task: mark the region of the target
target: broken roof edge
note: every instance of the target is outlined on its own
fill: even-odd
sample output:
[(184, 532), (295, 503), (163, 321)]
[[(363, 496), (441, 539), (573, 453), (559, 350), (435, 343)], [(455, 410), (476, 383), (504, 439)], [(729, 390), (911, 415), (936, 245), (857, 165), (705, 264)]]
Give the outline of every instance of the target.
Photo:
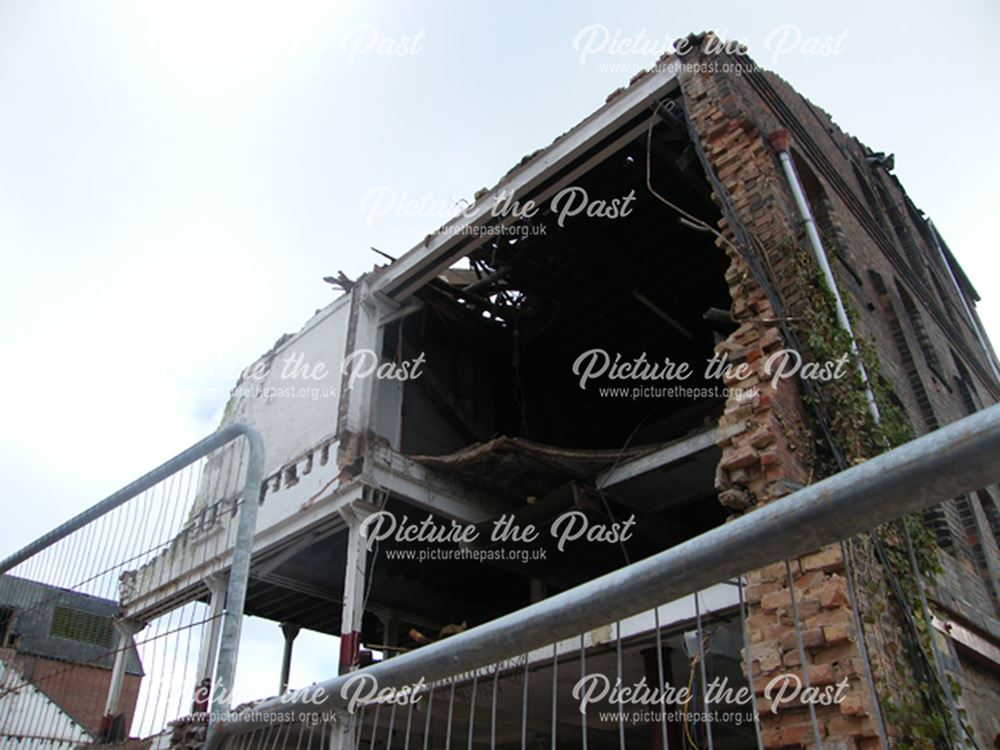
[[(482, 222), (489, 217), (496, 197), (504, 195), (525, 196), (547, 176), (565, 167), (581, 156), (599, 140), (613, 132), (661, 97), (679, 87), (676, 68), (668, 63), (677, 57), (671, 54), (663, 57), (650, 69), (633, 76), (627, 87), (617, 89), (609, 95), (603, 105), (545, 147), (527, 156), (510, 170), (490, 189), (478, 192), (473, 205), (427, 236), (397, 260), (368, 274), (372, 292), (382, 292), (400, 302), (457, 259), (454, 253), (469, 236), (462, 229)], [(473, 237), (458, 257), (465, 256), (487, 239), (483, 236)]]
[[(772, 81), (776, 81), (799, 97), (806, 106), (819, 120), (823, 127), (831, 136), (838, 135), (844, 140), (844, 144), (838, 144), (838, 148), (843, 153), (845, 148), (850, 151), (852, 146), (858, 149), (857, 154), (843, 154), (850, 160), (856, 155), (866, 156), (877, 152), (858, 135), (842, 126), (829, 111), (802, 92), (777, 71), (760, 67), (761, 74)], [(963, 289), (967, 290), (973, 302), (979, 302), (982, 298), (959, 261), (948, 246), (940, 232), (934, 224), (929, 212), (918, 207), (891, 166), (885, 168), (885, 172), (894, 183), (910, 206), (922, 217), (940, 244), (947, 263), (957, 278)], [(696, 41), (707, 35), (692, 35), (689, 39)], [(859, 168), (862, 163), (855, 163)], [(826, 123), (821, 122), (825, 117)]]
[[(462, 229), (483, 223), (488, 219), (491, 207), (498, 196), (520, 194), (521, 200), (548, 175), (564, 167), (602, 136), (611, 133), (642, 108), (679, 85), (677, 67), (688, 52), (678, 51), (664, 53), (652, 67), (636, 73), (626, 85), (611, 92), (603, 105), (544, 147), (524, 156), (492, 188), (476, 191), (473, 204), (428, 235), (399, 258), (386, 266), (378, 266), (364, 276), (370, 285), (370, 293), (384, 295), (401, 302), (459, 259), (466, 256), (486, 241), (486, 237), (473, 235), (473, 239), (463, 242), (469, 235)], [(764, 75), (781, 83), (801, 98), (819, 119), (825, 118), (829, 124), (823, 127), (837, 132), (848, 141), (853, 140), (863, 152), (872, 150), (864, 142), (841, 127), (829, 112), (804, 95), (777, 72), (761, 68)], [(976, 303), (982, 299), (969, 277), (937, 231), (933, 231), (941, 243), (947, 262)], [(690, 52), (701, 51), (705, 42), (720, 41), (714, 31), (702, 31), (677, 40), (675, 47), (682, 43)]]
[[(286, 350), (294, 343), (350, 302), (353, 292), (345, 292), (322, 308), (316, 311), (301, 327), (296, 333), (283, 333), (268, 350), (259, 355), (246, 367), (241, 370), (236, 380), (234, 388), (239, 387), (244, 381), (248, 373), (253, 371), (261, 362), (272, 362), (282, 352)], [(223, 418), (223, 423), (227, 422)]]

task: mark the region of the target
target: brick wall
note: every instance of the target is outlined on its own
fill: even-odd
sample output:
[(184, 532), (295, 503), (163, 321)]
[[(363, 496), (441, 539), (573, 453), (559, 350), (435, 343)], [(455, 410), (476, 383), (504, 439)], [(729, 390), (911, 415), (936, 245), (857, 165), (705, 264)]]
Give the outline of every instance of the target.
[[(22, 655), (18, 655), (17, 664), (19, 671), (73, 718), (92, 733), (100, 731), (112, 670), (86, 665), (74, 664)], [(130, 723), (136, 708), (141, 681), (141, 676), (128, 674), (123, 681), (120, 705)]]
[[(738, 513), (816, 479), (811, 424), (797, 383), (785, 380), (772, 388), (759, 373), (767, 354), (788, 345), (774, 319), (780, 311), (792, 315), (805, 302), (785, 271), (788, 243), (803, 245), (800, 222), (767, 135), (778, 128), (791, 130), (793, 154), (846, 302), (857, 313), (856, 333), (874, 343), (882, 366), (918, 433), (966, 415), (970, 399), (957, 381), (961, 375), (980, 405), (994, 403), (1000, 393), (940, 257), (932, 236), (885, 165), (870, 166), (865, 148), (776, 76), (723, 73), (711, 68), (721, 58), (697, 50), (683, 60), (709, 64), (680, 70), (684, 106), (725, 195), (714, 195), (731, 220), (721, 222), (722, 246), (732, 259), (727, 279), (739, 328), (717, 348), (734, 363), (747, 362), (752, 374), (733, 385), (760, 387), (760, 396), (750, 401), (730, 400), (720, 423), (726, 436), (716, 482), (721, 503)], [(809, 676), (817, 686), (848, 679), (850, 696), (838, 706), (820, 708), (818, 717), (822, 734), (840, 747), (877, 747), (872, 698), (865, 679), (841, 548), (839, 544), (791, 562), (791, 580), (783, 564), (748, 575), (750, 650), (756, 689), (781, 673), (802, 673), (800, 651), (791, 611), (791, 592), (795, 594)], [(914, 674), (900, 674), (899, 660), (892, 657), (901, 623), (881, 604), (890, 597), (884, 577), (864, 539), (851, 542), (851, 563), (873, 577), (858, 594), (859, 616), (863, 618), (877, 689), (882, 698), (894, 696), (901, 680), (915, 680)], [(944, 570), (936, 600), (987, 623), (996, 623), (996, 611), (954, 500), (930, 518), (950, 546), (942, 555)], [(791, 708), (762, 716), (767, 747), (813, 745), (812, 725), (804, 708)], [(755, 276), (736, 237), (747, 237), (735, 223), (742, 223), (762, 261)], [(996, 554), (995, 540), (975, 538), (988, 554)], [(773, 289), (771, 300), (757, 281), (763, 272)], [(878, 279), (887, 293), (878, 294)]]
[(1000, 676), (996, 671), (968, 660), (963, 665), (964, 688), (963, 701), (971, 719), (971, 723), (976, 735), (977, 742), (981, 748), (989, 749), (994, 747), (993, 740), (1000, 732), (1000, 715), (997, 711), (997, 696), (1000, 696)]

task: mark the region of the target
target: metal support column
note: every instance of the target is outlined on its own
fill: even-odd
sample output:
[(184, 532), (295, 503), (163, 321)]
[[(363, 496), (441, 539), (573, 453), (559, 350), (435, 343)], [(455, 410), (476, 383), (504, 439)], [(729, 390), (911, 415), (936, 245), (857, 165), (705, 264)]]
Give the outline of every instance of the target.
[(279, 686), (279, 695), (283, 695), (288, 689), (291, 662), (293, 646), (294, 641), (301, 629), (298, 625), (291, 623), (281, 623), (280, 626), (284, 639), (284, 644), (280, 677)]
[(390, 658), (397, 653), (392, 649), (399, 645), (399, 635), (400, 617), (398, 612), (394, 610), (389, 610), (385, 611), (380, 611), (376, 613), (382, 627), (382, 634), (381, 641), (382, 645), (392, 647), (385, 652), (385, 658)]

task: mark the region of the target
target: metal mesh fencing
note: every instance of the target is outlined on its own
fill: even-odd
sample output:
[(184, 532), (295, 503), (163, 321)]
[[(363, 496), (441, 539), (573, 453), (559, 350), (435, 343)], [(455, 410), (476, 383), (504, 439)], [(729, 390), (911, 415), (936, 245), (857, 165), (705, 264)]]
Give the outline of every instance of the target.
[(239, 522), (249, 487), (254, 515), (260, 482), (260, 449), (240, 425), (217, 433), (0, 563), (0, 613), (4, 618), (0, 661), (0, 746), (27, 748), (69, 748), (92, 742), (165, 735), (174, 719), (208, 707), (224, 618), (238, 614), (224, 609)]
[[(816, 483), (664, 551), (466, 631), (304, 689), (234, 711), (210, 731), (205, 750), (280, 748), (374, 750), (451, 750), (479, 748), (625, 748), (639, 743), (660, 750), (695, 748), (699, 750), (763, 747), (759, 718), (776, 699), (762, 691), (749, 647), (744, 574), (769, 566), (782, 566), (787, 578), (787, 609), (792, 627), (788, 651), (799, 655), (799, 663), (785, 662), (800, 691), (817, 688), (830, 698), (831, 684), (812, 684), (795, 584), (788, 561), (931, 506), (942, 499), (989, 485), (1000, 480), (1000, 406), (995, 406)], [(837, 706), (813, 701), (802, 705), (801, 730), (821, 749), (829, 737), (824, 721)], [(708, 592), (721, 586), (731, 588), (730, 602), (707, 606)], [(677, 602), (688, 602), (687, 614), (677, 617)], [(880, 741), (889, 741), (880, 726)]]

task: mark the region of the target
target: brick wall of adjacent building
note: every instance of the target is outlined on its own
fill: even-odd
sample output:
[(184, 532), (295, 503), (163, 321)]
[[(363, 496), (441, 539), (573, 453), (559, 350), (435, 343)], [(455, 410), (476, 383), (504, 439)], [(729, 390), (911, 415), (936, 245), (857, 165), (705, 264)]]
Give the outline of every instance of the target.
[[(97, 733), (101, 727), (111, 676), (111, 669), (27, 656), (19, 653), (16, 657), (16, 664), (20, 673), (79, 723), (92, 733)], [(127, 674), (123, 682), (121, 695), (120, 710), (125, 713), (129, 724), (135, 712), (142, 678), (138, 675)]]
[[(802, 400), (801, 385), (789, 380), (772, 387), (758, 372), (768, 353), (792, 344), (774, 318), (796, 314), (806, 302), (789, 268), (789, 247), (804, 247), (803, 228), (767, 135), (781, 128), (790, 131), (793, 155), (846, 303), (855, 313), (857, 334), (874, 343), (882, 369), (918, 435), (996, 401), (1000, 392), (929, 230), (889, 169), (858, 142), (775, 75), (714, 71), (712, 65), (726, 60), (700, 50), (683, 59), (707, 65), (680, 70), (684, 106), (719, 185), (714, 195), (723, 212), (721, 245), (732, 258), (727, 278), (738, 328), (720, 347), (734, 363), (747, 362), (754, 373), (738, 385), (759, 385), (759, 398), (729, 402), (722, 418), (723, 453), (716, 479), (722, 503), (736, 512), (767, 502), (817, 478), (814, 453), (815, 422)], [(790, 592), (794, 589), (809, 679), (818, 686), (849, 679), (849, 698), (837, 706), (820, 708), (817, 719), (829, 747), (878, 747), (873, 702), (864, 671), (855, 624), (862, 618), (877, 690), (881, 698), (898, 698), (899, 682), (915, 678), (893, 653), (903, 622), (880, 603), (889, 599), (888, 584), (867, 540), (851, 542), (852, 570), (848, 572), (840, 544), (790, 562), (791, 577), (783, 563), (748, 575), (750, 651), (756, 688), (777, 674), (801, 671), (800, 645), (795, 633)], [(951, 500), (925, 518), (941, 545), (942, 573), (934, 596), (937, 606), (962, 615), (988, 632), (997, 633), (997, 612), (983, 562), (986, 555), (997, 555), (995, 537), (981, 524), (985, 516), (975, 497), (964, 504)], [(814, 745), (812, 721), (804, 708), (791, 708), (762, 716), (767, 747)], [(861, 569), (867, 582), (856, 590), (859, 613), (851, 610), (846, 576)], [(955, 673), (960, 682), (973, 672), (960, 667)], [(1000, 711), (1000, 696), (990, 710)]]

